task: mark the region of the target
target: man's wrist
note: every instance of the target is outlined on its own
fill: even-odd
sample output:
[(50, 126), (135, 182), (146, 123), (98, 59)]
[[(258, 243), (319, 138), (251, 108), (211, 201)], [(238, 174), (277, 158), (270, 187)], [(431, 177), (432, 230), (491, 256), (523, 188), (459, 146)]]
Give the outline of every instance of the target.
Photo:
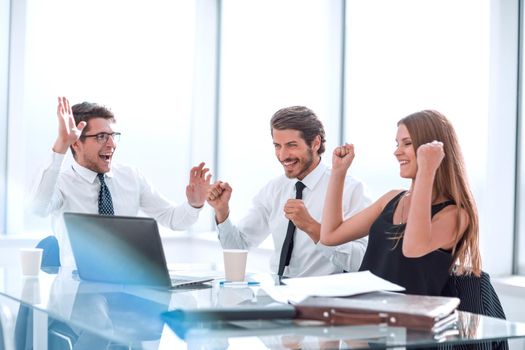
[(205, 203), (203, 203), (199, 205), (200, 204), (195, 204), (188, 201), (188, 204), (192, 207), (196, 209), (200, 209), (203, 208), (204, 204)]
[(67, 151), (69, 147), (70, 146), (66, 143), (62, 142), (59, 140), (57, 140), (54, 144), (52, 148), (52, 151), (56, 153), (65, 154)]
[(215, 217), (217, 224), (220, 224), (224, 222), (228, 218), (229, 214), (229, 208), (225, 209), (227, 210), (216, 210), (215, 213)]
[(300, 230), (304, 232), (317, 244), (317, 243), (320, 239), (320, 223), (313, 219), (310, 220), (310, 221), (301, 226), (301, 227), (297, 226)]

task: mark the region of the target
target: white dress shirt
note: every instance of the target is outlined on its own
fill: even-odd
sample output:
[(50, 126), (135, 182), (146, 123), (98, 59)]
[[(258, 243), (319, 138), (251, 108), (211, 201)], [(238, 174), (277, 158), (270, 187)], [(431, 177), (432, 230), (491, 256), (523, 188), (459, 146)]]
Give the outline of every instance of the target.
[[(283, 175), (271, 181), (254, 197), (252, 205), (246, 217), (236, 226), (228, 219), (218, 225), (219, 239), (223, 248), (249, 249), (260, 244), (271, 233), (273, 237), (274, 250), (270, 259), (270, 268), (273, 273), (277, 273), (282, 246), (286, 235), (289, 220), (284, 215), (284, 206), (288, 199), (295, 198), (295, 184), (298, 180), (288, 178)], [(358, 271), (367, 245), (367, 237), (335, 247), (324, 246), (320, 243), (316, 243), (303, 231), (297, 228), (294, 238), (294, 243), (289, 266), (284, 269), (284, 276), (290, 277), (324, 275), (349, 271)], [(321, 163), (301, 181), (306, 186), (303, 192), (303, 201), (312, 218), (320, 223), (326, 193), (330, 176), (330, 169), (325, 165)], [(363, 184), (347, 175), (345, 181), (343, 197), (343, 208), (344, 218), (348, 218), (370, 204), (370, 199), (366, 196)]]
[[(65, 155), (53, 152), (50, 159), (37, 178), (33, 192), (32, 208), (35, 213), (42, 216), (51, 215), (53, 231), (59, 240), (61, 262), (62, 266), (75, 266), (62, 215), (65, 212), (74, 212), (98, 214), (98, 197), (100, 189), (100, 183), (95, 172), (81, 166), (73, 160), (71, 166), (63, 166)], [(161, 224), (175, 230), (184, 230), (197, 221), (200, 209), (194, 208), (185, 202), (181, 205), (175, 206), (155, 190), (138, 170), (131, 167), (113, 164), (111, 171), (105, 174), (105, 181), (111, 194), (115, 215), (136, 216), (141, 211), (157, 220)]]

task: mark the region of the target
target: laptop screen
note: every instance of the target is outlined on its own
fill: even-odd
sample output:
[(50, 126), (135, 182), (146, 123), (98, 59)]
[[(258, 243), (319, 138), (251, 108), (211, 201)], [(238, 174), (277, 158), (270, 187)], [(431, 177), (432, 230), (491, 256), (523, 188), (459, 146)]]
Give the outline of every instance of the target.
[(119, 216), (108, 216), (78, 213), (64, 213), (64, 220), (68, 233), (79, 276), (83, 280), (112, 283), (153, 285), (158, 286), (170, 286), (170, 279), (163, 249), (156, 221), (152, 218)]

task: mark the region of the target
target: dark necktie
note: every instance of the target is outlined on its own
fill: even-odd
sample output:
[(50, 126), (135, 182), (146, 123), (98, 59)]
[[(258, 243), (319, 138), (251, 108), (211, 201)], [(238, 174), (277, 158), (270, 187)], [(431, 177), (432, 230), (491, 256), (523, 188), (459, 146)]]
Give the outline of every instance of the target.
[[(290, 219), (288, 226), (286, 235), (281, 252), (278, 273), (279, 276), (282, 276), (284, 271), (285, 266), (289, 265), (294, 243), (294, 235), (296, 227)], [(296, 199), (302, 199), (302, 192), (305, 186), (302, 182), (298, 181), (295, 185), (296, 191)]]
[(100, 190), (98, 200), (98, 208), (99, 214), (104, 215), (114, 215), (114, 211), (110, 192), (105, 182), (104, 178), (104, 174), (99, 173), (97, 176), (100, 182)]

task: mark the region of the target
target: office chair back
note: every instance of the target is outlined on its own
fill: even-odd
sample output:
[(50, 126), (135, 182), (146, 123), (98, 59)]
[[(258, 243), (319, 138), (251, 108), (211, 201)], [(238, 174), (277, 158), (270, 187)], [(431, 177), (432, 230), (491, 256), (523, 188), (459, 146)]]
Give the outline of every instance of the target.
[[(502, 319), (506, 319), (504, 311), (497, 294), (491, 283), (489, 274), (483, 271), (479, 278), (473, 275), (467, 276), (459, 276), (451, 275), (442, 293), (443, 296), (457, 297), (461, 300), (458, 310)], [(445, 346), (439, 348), (465, 349), (496, 350), (508, 350), (508, 341), (494, 341), (492, 342), (484, 342), (479, 344), (465, 345), (461, 345), (450, 347)]]
[(48, 268), (59, 267), (61, 266), (60, 261), (60, 251), (58, 241), (55, 236), (48, 236), (39, 242), (36, 247), (43, 249), (43, 253), (42, 257), (41, 268)]
[(482, 271), (480, 277), (472, 276), (450, 276), (447, 284), (443, 292), (444, 296), (454, 296), (459, 298), (461, 302), (458, 308), (460, 310), (502, 319), (506, 319), (506, 317), (498, 296), (491, 283), (489, 274)]

